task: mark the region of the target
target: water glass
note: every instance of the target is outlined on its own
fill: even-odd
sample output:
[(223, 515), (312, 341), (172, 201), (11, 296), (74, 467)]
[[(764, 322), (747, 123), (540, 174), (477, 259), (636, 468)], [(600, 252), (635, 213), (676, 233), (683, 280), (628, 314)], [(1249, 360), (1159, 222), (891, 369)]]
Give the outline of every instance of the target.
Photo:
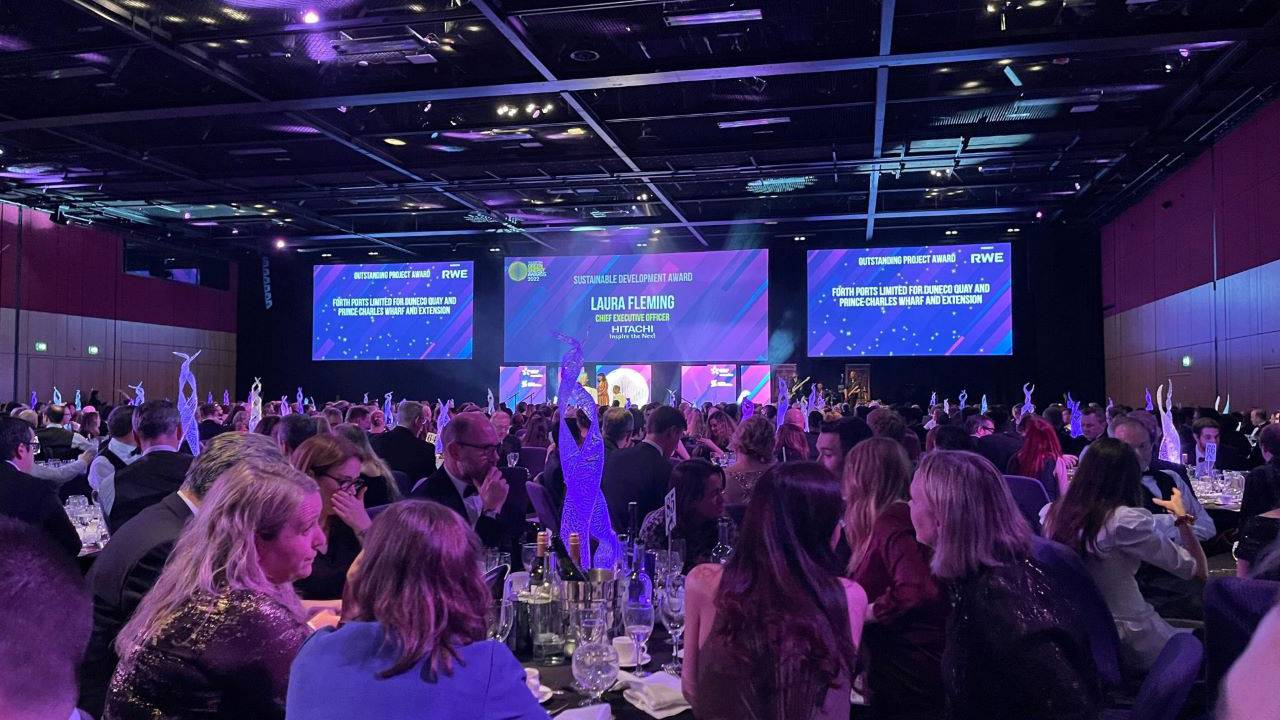
[(579, 688), (587, 697), (580, 703), (581, 707), (599, 703), (601, 695), (615, 684), (619, 670), (619, 659), (616, 650), (609, 644), (593, 642), (579, 646), (573, 657), (572, 666), (573, 674)]
[(535, 597), (530, 598), (528, 605), (533, 654), (536, 662), (541, 665), (549, 665), (562, 663), (565, 643), (564, 630), (564, 620), (559, 603), (549, 597)]
[(497, 567), (503, 565), (507, 565), (510, 569), (511, 555), (507, 552), (502, 552), (492, 548), (485, 549), (484, 568), (484, 572), (487, 573)]
[(674, 575), (668, 578), (660, 600), (660, 616), (663, 624), (671, 636), (673, 644), (673, 655), (671, 661), (663, 665), (662, 669), (671, 675), (679, 675), (682, 668), (679, 656), (685, 617), (685, 578), (680, 575)]
[(647, 641), (653, 630), (655, 617), (655, 608), (651, 601), (627, 601), (623, 608), (623, 621), (627, 635), (631, 637), (636, 647), (636, 677), (644, 677), (650, 674), (641, 669), (647, 650)]
[(506, 455), (507, 463), (507, 467), (512, 468), (517, 467), (520, 459), (520, 452), (511, 452)]
[(607, 614), (604, 602), (594, 601), (583, 604), (577, 604), (571, 607), (570, 614), (570, 623), (579, 647), (592, 643), (603, 643), (607, 636)]
[(500, 599), (491, 602), (486, 614), (488, 639), (495, 639), (501, 642), (505, 642), (512, 628), (514, 620), (514, 606), (511, 600)]

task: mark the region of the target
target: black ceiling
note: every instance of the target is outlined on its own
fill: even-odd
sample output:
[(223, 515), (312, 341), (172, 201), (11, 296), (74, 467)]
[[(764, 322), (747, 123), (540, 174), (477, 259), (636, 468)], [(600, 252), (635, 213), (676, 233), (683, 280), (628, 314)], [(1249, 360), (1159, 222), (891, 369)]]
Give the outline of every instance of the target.
[(70, 221), (111, 224), (193, 250), (221, 253), (267, 248), (282, 238), (289, 249), (335, 257), (409, 258), (461, 243), (514, 252), (720, 247), (779, 238), (851, 242), (889, 239), (906, 229), (927, 241), (1047, 222), (1098, 223), (1268, 100), (1280, 78), (1280, 10), (1265, 0), (722, 0), (677, 2), (643, 0), (27, 0), (0, 4), (0, 198), (62, 211)]

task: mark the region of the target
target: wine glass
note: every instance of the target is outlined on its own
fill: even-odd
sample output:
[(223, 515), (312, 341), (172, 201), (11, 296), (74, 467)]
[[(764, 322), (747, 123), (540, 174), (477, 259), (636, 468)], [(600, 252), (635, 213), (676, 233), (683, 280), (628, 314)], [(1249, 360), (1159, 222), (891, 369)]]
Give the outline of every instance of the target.
[(651, 600), (642, 599), (638, 600), (627, 601), (623, 609), (623, 621), (627, 634), (633, 639), (635, 650), (635, 675), (640, 678), (649, 675), (642, 668), (647, 648), (647, 641), (654, 627), (655, 609)]
[(510, 468), (516, 468), (520, 459), (520, 453), (516, 452), (511, 452), (506, 455), (507, 465)]
[(505, 642), (513, 624), (514, 618), (513, 604), (511, 600), (500, 599), (492, 601), (486, 614), (486, 618), (489, 638)]
[(599, 697), (613, 685), (617, 678), (619, 670), (619, 658), (615, 649), (609, 644), (592, 642), (578, 647), (573, 655), (572, 668), (573, 675), (579, 687), (587, 696), (578, 706), (583, 707), (601, 702)]
[(570, 607), (570, 619), (577, 641), (581, 644), (602, 643), (606, 636), (606, 615), (604, 603), (598, 601)]
[(679, 574), (669, 577), (660, 601), (660, 616), (663, 624), (671, 637), (673, 645), (673, 654), (670, 662), (663, 665), (662, 669), (672, 675), (679, 675), (682, 668), (679, 656), (685, 617), (685, 578)]

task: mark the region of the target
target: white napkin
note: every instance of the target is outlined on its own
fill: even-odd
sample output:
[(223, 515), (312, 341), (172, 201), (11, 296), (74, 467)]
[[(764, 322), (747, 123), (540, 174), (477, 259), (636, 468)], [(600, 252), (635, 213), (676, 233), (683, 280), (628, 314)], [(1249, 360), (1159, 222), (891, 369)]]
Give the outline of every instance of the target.
[(619, 672), (618, 684), (624, 688), (623, 698), (652, 717), (659, 720), (676, 715), (691, 707), (682, 694), (680, 678), (664, 672), (660, 672), (641, 678), (627, 672)]
[(610, 706), (606, 704), (599, 704), (581, 708), (567, 709), (556, 715), (556, 720), (611, 720), (612, 716)]

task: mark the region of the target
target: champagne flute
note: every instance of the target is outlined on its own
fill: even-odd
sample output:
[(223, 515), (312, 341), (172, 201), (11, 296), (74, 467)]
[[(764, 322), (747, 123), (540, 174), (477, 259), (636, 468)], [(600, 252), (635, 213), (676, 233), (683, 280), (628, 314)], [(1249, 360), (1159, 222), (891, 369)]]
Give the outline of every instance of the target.
[(617, 678), (619, 670), (619, 658), (616, 650), (609, 644), (592, 642), (579, 646), (573, 655), (572, 664), (572, 671), (578, 686), (587, 696), (578, 706), (583, 707), (599, 703), (601, 695), (613, 685)]
[(680, 657), (680, 649), (685, 619), (685, 578), (677, 574), (668, 578), (665, 590), (662, 596), (660, 608), (660, 616), (664, 625), (671, 637), (673, 646), (673, 653), (671, 661), (663, 665), (662, 669), (672, 675), (679, 675), (682, 668)]
[(655, 609), (651, 600), (643, 599), (636, 601), (629, 601), (625, 604), (623, 612), (623, 619), (627, 634), (632, 638), (635, 650), (635, 675), (640, 678), (649, 675), (642, 668), (647, 648), (647, 641), (653, 630)]

